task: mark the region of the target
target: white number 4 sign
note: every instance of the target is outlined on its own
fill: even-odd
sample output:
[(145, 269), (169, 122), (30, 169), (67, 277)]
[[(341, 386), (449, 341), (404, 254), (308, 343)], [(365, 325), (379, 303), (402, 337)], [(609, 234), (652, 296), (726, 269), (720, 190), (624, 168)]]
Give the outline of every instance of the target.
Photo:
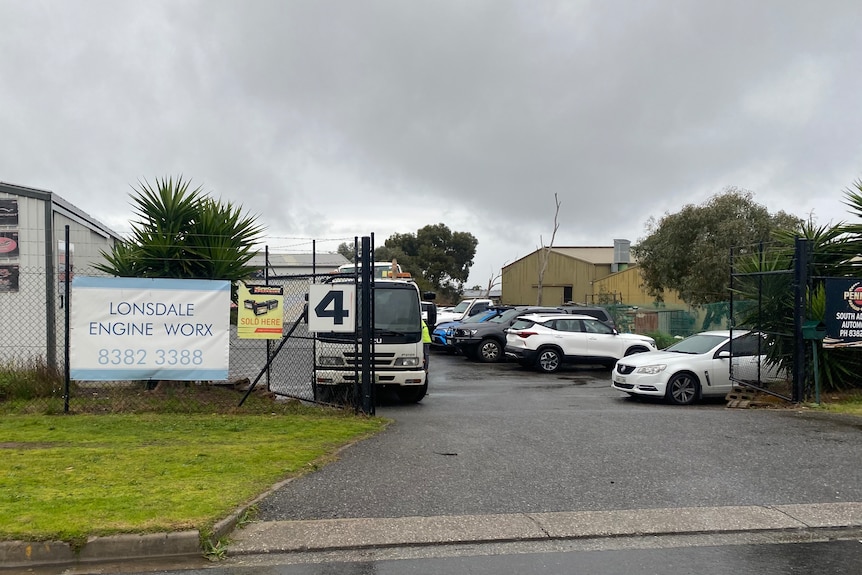
[(309, 286), (308, 311), (308, 328), (310, 332), (354, 332), (356, 325), (356, 285), (338, 285), (316, 284)]

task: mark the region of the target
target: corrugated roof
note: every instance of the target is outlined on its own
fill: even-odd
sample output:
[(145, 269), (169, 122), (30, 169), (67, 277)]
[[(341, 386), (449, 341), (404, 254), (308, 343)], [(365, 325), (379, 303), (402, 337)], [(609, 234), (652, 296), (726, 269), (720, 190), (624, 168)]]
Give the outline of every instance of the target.
[[(345, 257), (337, 253), (320, 253), (316, 254), (306, 253), (288, 253), (278, 254), (270, 252), (269, 257), (270, 265), (274, 267), (297, 267), (310, 268), (314, 264), (319, 269), (328, 271), (349, 262)], [(258, 252), (250, 261), (250, 265), (255, 266), (264, 266), (266, 254), (263, 252)]]
[(22, 186), (5, 182), (0, 182), (0, 191), (11, 194), (37, 198), (43, 201), (50, 201), (54, 204), (61, 207), (89, 224), (93, 227), (112, 237), (117, 240), (124, 240), (123, 236), (92, 216), (50, 190), (44, 190)]

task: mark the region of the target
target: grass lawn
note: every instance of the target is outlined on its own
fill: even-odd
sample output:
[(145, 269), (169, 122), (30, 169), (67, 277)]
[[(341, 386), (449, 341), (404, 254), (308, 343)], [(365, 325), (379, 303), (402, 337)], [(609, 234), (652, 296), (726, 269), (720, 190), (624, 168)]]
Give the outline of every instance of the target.
[(280, 480), (308, 472), (327, 460), (338, 448), (384, 429), (387, 421), (334, 410), (297, 405), (290, 410), (269, 414), (204, 414), (28, 415), (3, 414), (0, 426), (0, 540), (50, 540), (83, 541), (90, 535), (156, 532), (193, 529), (206, 533), (214, 524)]

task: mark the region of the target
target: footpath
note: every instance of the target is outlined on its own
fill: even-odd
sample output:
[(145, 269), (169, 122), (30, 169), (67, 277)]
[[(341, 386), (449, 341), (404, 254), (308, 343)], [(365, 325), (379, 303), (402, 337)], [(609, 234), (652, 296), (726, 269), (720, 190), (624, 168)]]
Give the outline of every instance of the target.
[[(246, 510), (241, 510), (215, 527), (215, 537), (229, 537), (228, 553), (232, 556), (377, 548), (508, 542), (700, 534), (787, 532), (803, 538), (862, 538), (862, 502), (842, 503), (678, 508), (625, 510), (382, 518), (365, 518), (258, 522), (237, 526)], [(202, 557), (201, 540), (198, 530), (146, 535), (123, 535), (93, 538), (78, 550), (63, 542), (0, 542), (0, 572), (37, 567)]]

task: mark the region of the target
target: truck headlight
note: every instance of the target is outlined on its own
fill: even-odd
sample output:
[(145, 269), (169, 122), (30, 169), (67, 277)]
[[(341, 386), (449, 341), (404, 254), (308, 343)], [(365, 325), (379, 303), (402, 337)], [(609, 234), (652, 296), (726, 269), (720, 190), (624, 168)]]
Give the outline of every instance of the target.
[(317, 362), (319, 366), (340, 366), (344, 365), (343, 357), (338, 356), (318, 356)]
[(417, 367), (421, 364), (420, 362), (420, 358), (416, 357), (400, 357), (395, 360), (395, 366), (400, 367)]

